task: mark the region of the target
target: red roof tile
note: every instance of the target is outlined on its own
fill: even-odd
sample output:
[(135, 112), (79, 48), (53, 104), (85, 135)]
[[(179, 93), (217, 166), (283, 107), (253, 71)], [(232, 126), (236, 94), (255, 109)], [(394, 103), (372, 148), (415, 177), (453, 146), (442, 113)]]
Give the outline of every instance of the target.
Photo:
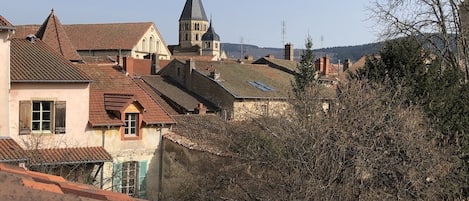
[(35, 35), (38, 31), (41, 26), (42, 25), (18, 25), (17, 27), (16, 25), (15, 35), (14, 33), (13, 38), (25, 39), (27, 36), (32, 34)]
[(20, 162), (23, 161), (23, 162), (28, 160), (27, 154), (26, 153), (13, 139), (9, 138), (0, 138), (0, 162), (11, 162), (16, 161)]
[(67, 181), (61, 177), (26, 170), (22, 168), (8, 165), (0, 163), (0, 177), (1, 175), (0, 185), (2, 185), (2, 189), (0, 192), (0, 196), (3, 200), (16, 201), (30, 201), (69, 200), (75, 201), (84, 200), (94, 201), (98, 200), (115, 201), (131, 201), (140, 200), (124, 194), (100, 189), (94, 186), (76, 183)]
[(72, 63), (64, 58), (64, 57), (53, 50), (41, 40), (36, 40), (32, 42), (26, 39), (12, 39), (11, 44), (11, 73), (10, 73), (12, 82), (90, 82), (90, 78)]
[(155, 101), (144, 91), (129, 77), (122, 73), (118, 67), (110, 66), (89, 65), (83, 64), (84, 65), (77, 65), (90, 76), (93, 78), (94, 82), (91, 83), (90, 94), (90, 116), (89, 120), (92, 126), (118, 126), (123, 125), (123, 122), (119, 119), (111, 115), (106, 111), (104, 98), (105, 94), (112, 94), (133, 95), (135, 100), (145, 109), (143, 116), (143, 120), (147, 125), (152, 124), (171, 124), (175, 123), (174, 119)]
[(99, 162), (112, 161), (111, 155), (102, 147), (80, 147), (76, 148), (57, 148), (47, 149), (27, 150), (31, 156), (31, 164), (64, 164), (87, 163), (95, 163)]
[(65, 30), (75, 46), (77, 50), (107, 50), (112, 49), (131, 50), (138, 42), (153, 24), (152, 22), (144, 22), (140, 23), (122, 23), (100, 24), (84, 24), (64, 25)]
[(2, 16), (0, 14), (0, 29), (14, 29), (14, 26), (7, 20)]
[(73, 61), (78, 61), (82, 60), (80, 55), (77, 52), (71, 41), (69, 39), (64, 29), (57, 16), (55, 15), (53, 9), (50, 14), (46, 19), (36, 34), (36, 36), (62, 55), (67, 59)]

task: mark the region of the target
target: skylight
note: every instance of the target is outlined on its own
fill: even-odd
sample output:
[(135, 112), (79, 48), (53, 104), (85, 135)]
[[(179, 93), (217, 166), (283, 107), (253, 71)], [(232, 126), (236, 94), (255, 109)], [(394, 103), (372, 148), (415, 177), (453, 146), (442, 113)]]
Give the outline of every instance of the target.
[(247, 81), (249, 84), (257, 88), (262, 91), (266, 92), (275, 91), (275, 89), (259, 81)]

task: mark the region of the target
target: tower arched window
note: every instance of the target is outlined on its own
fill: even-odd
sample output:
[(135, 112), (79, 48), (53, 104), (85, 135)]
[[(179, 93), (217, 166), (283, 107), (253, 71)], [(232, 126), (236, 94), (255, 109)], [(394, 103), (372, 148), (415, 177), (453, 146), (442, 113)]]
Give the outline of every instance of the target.
[(188, 39), (189, 41), (189, 36), (186, 32), (185, 37), (186, 42)]
[(199, 39), (199, 34), (196, 34), (195, 36), (195, 40), (198, 41)]

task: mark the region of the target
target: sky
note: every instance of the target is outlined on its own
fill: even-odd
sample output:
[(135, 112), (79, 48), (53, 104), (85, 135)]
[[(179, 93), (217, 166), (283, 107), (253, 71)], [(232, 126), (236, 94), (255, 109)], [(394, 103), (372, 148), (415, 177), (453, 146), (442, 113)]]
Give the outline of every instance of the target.
[[(256, 45), (262, 47), (283, 48), (283, 41), (291, 43), (296, 47), (304, 47), (305, 41), (308, 35), (312, 36), (314, 49), (321, 48), (367, 44), (378, 41), (377, 34), (379, 30), (369, 13), (370, 0), (240, 0), (202, 0), (207, 16), (213, 20), (213, 26), (220, 37), (222, 43), (239, 43)], [(138, 1), (108, 0), (81, 0), (77, 1), (59, 0), (44, 0), (40, 1), (26, 0), (3, 1), (0, 10), (0, 14), (14, 25), (37, 24), (42, 24), (52, 9), (59, 18), (62, 24), (83, 24), (137, 22), (154, 22), (168, 45), (178, 44), (178, 21), (186, 0), (142, 0)]]

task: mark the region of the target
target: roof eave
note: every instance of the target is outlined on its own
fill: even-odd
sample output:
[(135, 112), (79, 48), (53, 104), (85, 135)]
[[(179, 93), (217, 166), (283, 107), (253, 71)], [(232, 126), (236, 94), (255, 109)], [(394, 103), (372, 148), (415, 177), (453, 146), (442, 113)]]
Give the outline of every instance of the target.
[(15, 83), (90, 83), (94, 81), (92, 80), (13, 80), (10, 82)]
[(0, 30), (8, 30), (13, 31), (11, 30), (16, 30), (16, 28), (11, 26), (0, 26)]

